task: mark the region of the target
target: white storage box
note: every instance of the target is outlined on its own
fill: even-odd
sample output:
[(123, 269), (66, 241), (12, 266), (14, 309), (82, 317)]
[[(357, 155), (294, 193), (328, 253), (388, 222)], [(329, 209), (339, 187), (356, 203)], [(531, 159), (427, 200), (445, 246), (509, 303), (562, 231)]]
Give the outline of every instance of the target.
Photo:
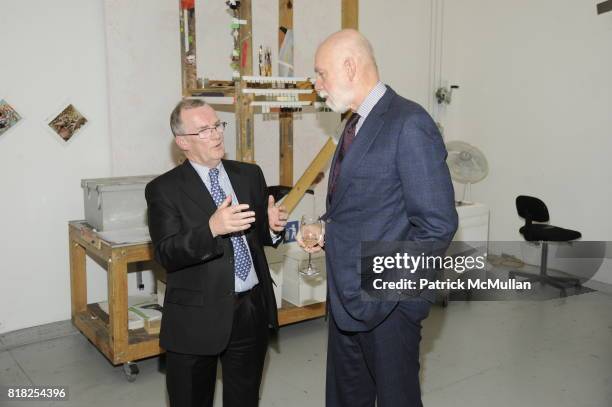
[(325, 259), (323, 251), (312, 255), (312, 264), (320, 271), (317, 276), (310, 277), (301, 275), (298, 271), (307, 266), (308, 262), (308, 254), (301, 250), (299, 251), (287, 251), (283, 264), (283, 278), (282, 297), (287, 301), (297, 306), (302, 306), (325, 301), (327, 292), (326, 281)]
[(156, 286), (157, 302), (159, 306), (163, 307), (165, 298), (166, 287), (166, 283), (158, 279), (156, 282)]
[(156, 177), (152, 176), (139, 176), (87, 179), (80, 180), (84, 193), (85, 218), (87, 222), (98, 231), (105, 231), (122, 229), (141, 228), (146, 227), (147, 223), (146, 213), (147, 207), (144, 193), (145, 185)]
[(270, 271), (271, 276), (274, 282), (273, 287), (275, 297), (277, 305), (277, 308), (281, 308), (282, 304), (283, 271), (284, 247), (282, 244), (277, 249), (272, 247), (264, 247), (264, 250)]
[(459, 219), (459, 226), (453, 240), (467, 242), (488, 242), (489, 213), (489, 209), (486, 205), (479, 203), (471, 203), (462, 205), (456, 207)]

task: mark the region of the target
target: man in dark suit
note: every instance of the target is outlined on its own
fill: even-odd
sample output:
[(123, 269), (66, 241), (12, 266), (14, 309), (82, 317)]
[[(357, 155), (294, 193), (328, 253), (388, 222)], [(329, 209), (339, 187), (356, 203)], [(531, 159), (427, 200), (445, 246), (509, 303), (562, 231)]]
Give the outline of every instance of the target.
[(262, 246), (277, 244), (286, 223), (287, 214), (283, 207), (278, 207), (268, 193), (262, 170), (256, 165), (222, 159), (225, 153), (223, 135), (225, 123), (220, 122), (214, 110), (202, 100), (183, 100), (174, 109), (170, 120), (176, 143), (186, 157), (185, 163), (149, 182), (145, 192), (148, 207), (149, 227), (156, 259), (167, 271), (167, 284), (159, 343), (166, 351), (166, 381), (171, 407), (212, 406), (216, 379), (217, 361), (221, 360), (223, 376), (223, 406), (258, 406), (259, 389), (268, 342), (268, 328), (278, 328), (276, 305), (270, 273)]
[[(343, 30), (328, 37), (319, 47), (315, 57), (316, 89), (332, 110), (342, 113), (351, 111), (337, 148), (330, 171), (324, 238), (328, 283), (328, 302), (331, 313), (328, 342), (326, 398), (327, 407), (374, 407), (421, 406), (419, 375), (419, 349), (422, 320), (427, 317), (434, 299), (431, 292), (424, 291), (401, 300), (382, 300), (368, 299), (361, 290), (361, 241), (386, 241), (441, 242), (442, 246), (451, 240), (457, 228), (457, 215), (454, 205), (454, 193), (447, 164), (445, 146), (437, 128), (430, 116), (421, 106), (402, 97), (380, 82), (373, 51), (367, 39), (355, 30)], [(311, 252), (322, 249), (316, 246)]]

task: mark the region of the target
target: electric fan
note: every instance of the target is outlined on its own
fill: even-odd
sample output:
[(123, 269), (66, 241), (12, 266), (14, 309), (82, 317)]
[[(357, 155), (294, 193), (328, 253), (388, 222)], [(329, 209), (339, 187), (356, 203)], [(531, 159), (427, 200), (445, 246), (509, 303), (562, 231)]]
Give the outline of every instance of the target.
[(483, 153), (477, 148), (465, 142), (459, 141), (449, 141), (446, 145), (448, 153), (447, 162), (451, 175), (453, 181), (464, 184), (463, 200), (459, 204), (467, 204), (471, 203), (470, 199), (471, 189), (471, 184), (476, 183), (484, 179), (488, 173), (488, 163)]

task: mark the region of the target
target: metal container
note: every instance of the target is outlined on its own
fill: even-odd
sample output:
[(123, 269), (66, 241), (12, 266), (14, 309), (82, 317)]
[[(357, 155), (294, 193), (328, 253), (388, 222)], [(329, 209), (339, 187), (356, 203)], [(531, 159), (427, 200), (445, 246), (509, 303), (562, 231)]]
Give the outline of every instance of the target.
[(86, 221), (98, 231), (105, 231), (136, 228), (142, 228), (147, 226), (147, 207), (144, 193), (145, 185), (157, 176), (152, 175), (147, 176), (136, 176), (90, 179), (81, 179), (81, 186), (84, 192), (84, 205)]

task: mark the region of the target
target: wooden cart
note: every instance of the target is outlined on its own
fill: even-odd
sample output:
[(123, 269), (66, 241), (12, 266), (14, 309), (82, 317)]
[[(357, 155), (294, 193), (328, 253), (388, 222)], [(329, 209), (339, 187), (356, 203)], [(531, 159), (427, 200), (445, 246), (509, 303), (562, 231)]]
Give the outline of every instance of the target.
[[(70, 221), (69, 226), (71, 300), (72, 322), (109, 360), (114, 365), (122, 364), (128, 380), (133, 381), (138, 373), (138, 368), (134, 361), (157, 355), (165, 351), (159, 346), (159, 338), (157, 334), (148, 334), (144, 329), (128, 330), (128, 286), (127, 282), (128, 264), (153, 260), (153, 249), (150, 241), (126, 244), (116, 244), (105, 240), (84, 221)], [(97, 304), (87, 304), (86, 255), (96, 259), (106, 266), (108, 282), (108, 297), (109, 313), (103, 312)], [(278, 312), (280, 326), (323, 316), (325, 312), (325, 303), (318, 303), (303, 307), (297, 307), (284, 301)]]

